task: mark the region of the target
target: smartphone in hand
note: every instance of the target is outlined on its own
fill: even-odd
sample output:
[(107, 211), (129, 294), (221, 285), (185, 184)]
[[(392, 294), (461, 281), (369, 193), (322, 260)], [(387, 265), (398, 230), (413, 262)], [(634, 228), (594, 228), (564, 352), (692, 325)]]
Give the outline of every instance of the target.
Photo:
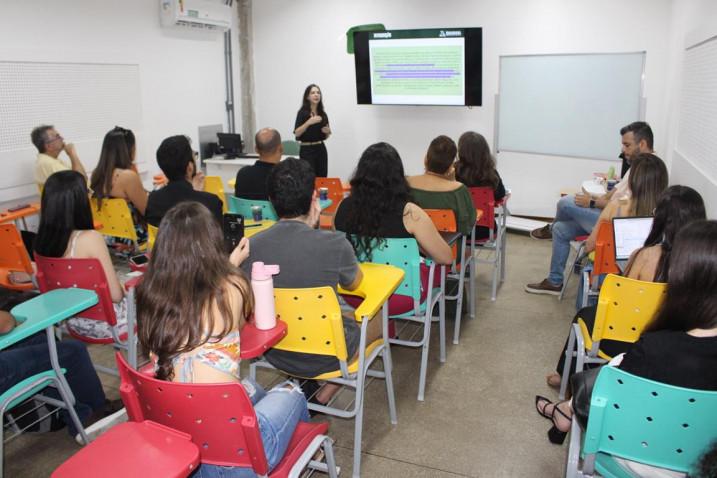
[(225, 250), (230, 253), (234, 250), (244, 236), (244, 216), (237, 214), (228, 213), (223, 215), (223, 230)]

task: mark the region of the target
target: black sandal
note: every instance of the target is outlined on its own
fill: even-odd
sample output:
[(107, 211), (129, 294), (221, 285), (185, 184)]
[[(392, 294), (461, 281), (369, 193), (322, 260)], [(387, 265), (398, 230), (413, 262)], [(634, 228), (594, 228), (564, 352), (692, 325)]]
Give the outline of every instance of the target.
[[(550, 420), (552, 419), (552, 414), (549, 414), (545, 412), (545, 408), (549, 405), (553, 403), (553, 402), (545, 397), (536, 394), (535, 399), (535, 407), (537, 412), (543, 417)], [(538, 405), (541, 400), (543, 400), (546, 402), (544, 406), (541, 411)]]
[(566, 402), (559, 402), (555, 403), (551, 417), (553, 424), (552, 428), (548, 432), (547, 434), (550, 442), (554, 444), (562, 445), (564, 442), (568, 432), (559, 430), (556, 424), (555, 415), (556, 411), (565, 418), (572, 421), (572, 417), (570, 417), (563, 412), (563, 411), (559, 409), (558, 405)]

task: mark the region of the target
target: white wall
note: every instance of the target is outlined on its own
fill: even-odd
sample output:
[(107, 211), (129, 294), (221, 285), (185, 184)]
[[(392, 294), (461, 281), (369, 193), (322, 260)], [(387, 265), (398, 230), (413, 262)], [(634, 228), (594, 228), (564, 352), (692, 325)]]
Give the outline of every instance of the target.
[[(675, 150), (679, 123), (680, 107), (681, 76), (685, 48), (698, 38), (704, 40), (717, 35), (717, 3), (713, 0), (683, 0), (674, 2), (672, 15), (673, 21), (670, 37), (670, 67), (669, 74), (670, 86), (668, 99), (669, 115), (669, 132), (667, 150), (671, 161), (670, 180), (671, 184), (681, 184), (690, 186), (698, 190), (705, 200), (708, 217), (717, 220), (717, 184), (698, 170), (689, 160), (681, 155)], [(713, 161), (717, 161), (717, 151), (713, 151)]]
[[(331, 0), (263, 0), (254, 2), (254, 44), (257, 126), (275, 126), (285, 139), (290, 137), (304, 87), (313, 81), (321, 86), (334, 133), (328, 142), (330, 175), (349, 177), (363, 149), (375, 141), (388, 141), (398, 149), (409, 174), (422, 173), (422, 160), (429, 141), (438, 134), (446, 134), (456, 139), (463, 131), (474, 130), (484, 134), (492, 146), (494, 130), (495, 96), (498, 86), (499, 55), (521, 54), (647, 51), (645, 90), (647, 101), (646, 119), (655, 131), (657, 153), (665, 155), (667, 107), (664, 99), (668, 92), (669, 40), (671, 0), (607, 0), (596, 2), (565, 0), (512, 0), (499, 2), (488, 0), (453, 0), (440, 3), (430, 0)], [(483, 27), (483, 107), (361, 106), (356, 104), (353, 56), (346, 53), (345, 31), (353, 25), (382, 22), (389, 29), (432, 27)], [(612, 162), (501, 152), (497, 157), (499, 170), (507, 186), (513, 190), (512, 211), (530, 215), (552, 216), (560, 188), (575, 186), (596, 171), (606, 171)], [(620, 150), (619, 125), (615, 125), (615, 156)]]
[[(136, 131), (138, 144), (138, 162), (147, 186), (151, 186), (151, 175), (157, 171), (155, 152), (162, 139), (173, 134), (188, 134), (196, 146), (198, 125), (223, 123), (226, 128), (224, 64), (224, 42), (221, 32), (175, 31), (161, 28), (159, 21), (159, 4), (157, 0), (125, 0), (121, 2), (106, 0), (25, 0), (14, 2), (3, 2), (0, 33), (0, 60), (13, 61), (126, 63), (139, 65), (142, 115), (142, 126)], [(77, 144), (78, 154), (89, 171), (97, 161), (102, 138)], [(37, 193), (35, 184), (19, 184), (0, 192), (0, 201), (18, 200)], [(27, 131), (27, 149), (18, 154), (35, 157), (36, 152)], [(234, 33), (234, 64), (236, 73), (239, 65), (237, 37)], [(32, 168), (33, 161), (15, 161), (13, 167)], [(238, 74), (235, 74), (235, 92), (239, 91)], [(114, 123), (106, 125), (106, 131), (114, 127)], [(61, 133), (64, 125), (56, 124)], [(237, 121), (242, 116), (236, 111)]]

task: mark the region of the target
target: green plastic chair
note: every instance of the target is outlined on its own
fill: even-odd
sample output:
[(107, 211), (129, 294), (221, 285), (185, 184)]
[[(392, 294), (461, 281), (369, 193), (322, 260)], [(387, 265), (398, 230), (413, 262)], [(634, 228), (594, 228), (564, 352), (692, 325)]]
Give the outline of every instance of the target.
[(300, 147), (300, 143), (296, 141), (291, 140), (282, 141), (283, 154), (289, 156), (297, 156), (298, 158)]
[[(605, 478), (634, 477), (616, 461), (616, 457), (681, 472), (688, 472), (714, 439), (717, 428), (717, 392), (694, 390), (668, 385), (632, 375), (615, 367), (604, 366), (600, 372), (593, 389), (588, 422), (582, 447), (580, 451), (581, 430), (577, 420), (573, 420), (570, 446), (566, 468), (566, 477), (578, 477), (593, 476), (595, 471)], [(579, 468), (578, 449), (583, 459), (583, 467)]]
[(252, 212), (251, 210), (253, 206), (260, 206), (262, 209), (262, 216), (264, 220), (270, 220), (275, 221), (279, 219), (273, 207), (269, 201), (255, 200), (243, 199), (229, 194), (229, 212), (235, 214), (239, 214), (248, 219), (252, 218)]
[[(392, 265), (402, 269), (406, 275), (389, 302), (389, 318), (423, 323), (423, 331), (421, 339), (411, 340), (392, 338), (388, 340), (391, 344), (422, 348), (418, 394), (417, 399), (422, 402), (425, 397), (425, 387), (431, 325), (433, 320), (432, 313), (436, 303), (439, 303), (439, 311), (440, 361), (445, 363), (445, 308), (443, 280), (441, 288), (429, 287), (422, 301), (421, 260), (417, 241), (412, 238), (391, 238), (382, 240), (380, 245), (372, 250), (371, 258), (359, 257), (360, 262), (369, 262)], [(401, 313), (394, 314), (391, 309), (395, 309), (395, 294), (411, 297), (413, 304), (413, 310)], [(425, 261), (429, 267), (427, 284), (433, 284), (436, 267), (432, 261)]]
[(4, 416), (5, 412), (33, 396), (49, 385), (56, 387), (62, 399), (61, 401), (47, 397), (41, 397), (46, 403), (67, 409), (74, 424), (86, 444), (89, 440), (73, 406), (75, 402), (72, 392), (64, 377), (65, 370), (60, 367), (57, 352), (54, 333), (54, 325), (96, 304), (98, 300), (96, 293), (88, 290), (74, 288), (72, 289), (57, 289), (36, 297), (13, 308), (11, 313), (19, 324), (10, 332), (0, 336), (0, 351), (44, 329), (47, 335), (49, 351), (52, 369), (36, 374), (21, 381), (0, 395), (0, 477), (3, 472)]

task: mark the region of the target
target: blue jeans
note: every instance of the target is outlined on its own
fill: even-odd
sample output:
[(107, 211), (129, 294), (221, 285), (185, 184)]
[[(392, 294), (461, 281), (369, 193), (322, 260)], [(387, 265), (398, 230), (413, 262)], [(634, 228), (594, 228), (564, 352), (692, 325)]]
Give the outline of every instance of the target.
[(584, 208), (576, 205), (574, 196), (564, 196), (558, 201), (556, 217), (552, 227), (552, 254), (548, 279), (554, 285), (562, 285), (565, 266), (570, 252), (570, 243), (576, 236), (590, 234), (602, 210), (594, 208)]
[[(104, 409), (105, 395), (86, 348), (84, 344), (75, 340), (64, 340), (57, 343), (57, 350), (60, 366), (67, 370), (65, 377), (76, 401), (75, 408), (81, 421), (89, 418), (93, 411)], [(50, 370), (52, 366), (50, 360), (46, 333), (42, 331), (0, 352), (0, 393), (3, 393), (18, 382), (35, 374)], [(60, 415), (68, 426), (68, 430), (73, 437), (76, 431), (67, 411), (63, 410)], [(43, 393), (59, 399), (59, 394), (54, 388), (48, 388)]]
[[(265, 454), (270, 472), (280, 462), (283, 457), (289, 442), (299, 421), (307, 422), (310, 420), (307, 402), (300, 388), (287, 381), (278, 385), (267, 393), (261, 386), (251, 380), (251, 384), (255, 389), (255, 393), (250, 395), (258, 421)], [(238, 467), (228, 467), (215, 465), (203, 464), (197, 470), (191, 478), (252, 478), (257, 476), (252, 468)], [(291, 384), (291, 389), (284, 388)]]

